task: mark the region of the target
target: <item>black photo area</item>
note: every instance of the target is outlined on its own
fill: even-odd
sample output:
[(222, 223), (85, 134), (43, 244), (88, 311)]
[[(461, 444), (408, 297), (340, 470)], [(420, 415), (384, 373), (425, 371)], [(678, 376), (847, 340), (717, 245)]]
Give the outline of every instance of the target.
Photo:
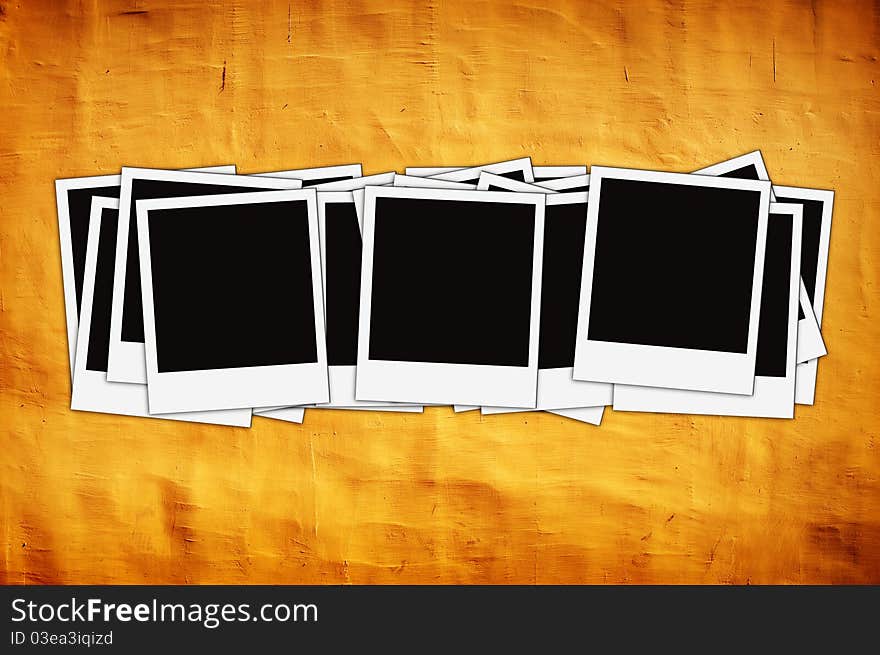
[(302, 185), (304, 188), (318, 185), (328, 183), (340, 181), (344, 180), (355, 179), (350, 175), (343, 176), (330, 177), (322, 178), (318, 178), (307, 180), (302, 180)]
[[(496, 175), (510, 179), (525, 182), (525, 177), (522, 170), (516, 170), (504, 173), (496, 173)], [(479, 179), (481, 172), (477, 171), (470, 177), (466, 179), (458, 180), (459, 182), (466, 183), (477, 183)]]
[(190, 371), (317, 362), (317, 354), (307, 202), (295, 201), (156, 210), (149, 213), (149, 225), (157, 351), (159, 372)]
[(684, 185), (647, 181), (604, 178), (601, 183), (588, 336), (590, 340), (737, 353), (747, 353), (751, 301), (761, 194), (756, 191)]
[[(814, 300), (818, 264), (819, 244), (823, 203), (818, 201), (777, 197), (775, 202), (800, 204), (803, 209), (803, 237), (801, 257), (801, 276), (811, 304)], [(744, 167), (729, 172), (722, 175), (724, 177), (759, 180), (757, 168), (752, 163)], [(798, 319), (802, 320), (805, 316), (802, 308), (798, 302)]]
[(581, 284), (586, 223), (587, 203), (548, 205), (545, 211), (544, 248), (539, 345), (539, 369), (573, 367), (574, 359)]
[(357, 362), (358, 329), (361, 273), (362, 241), (354, 203), (325, 203), (326, 307), (326, 331), (328, 364), (332, 366), (354, 366)]
[(775, 214), (771, 213), (769, 217), (764, 267), (755, 372), (756, 376), (773, 377), (786, 377), (786, 368), (788, 333), (790, 278), (791, 267), (793, 224), (791, 214)]
[(166, 198), (249, 192), (258, 192), (260, 188), (201, 183), (133, 178), (132, 182), (126, 269), (124, 286), (121, 340), (127, 342), (144, 343), (143, 314), (136, 213), (137, 201), (145, 199)]
[(528, 367), (536, 206), (532, 204), (379, 197), (376, 202), (369, 355), (374, 360)]
[(71, 244), (77, 313), (78, 316), (81, 310), (83, 285), (90, 216), (92, 197), (118, 198), (120, 190), (118, 184), (113, 186), (71, 189), (67, 191), (68, 210), (71, 236)]
[(94, 287), (89, 333), (89, 341), (86, 360), (86, 369), (106, 373), (108, 361), (112, 303), (118, 218), (118, 209), (103, 208), (101, 216)]
[[(719, 176), (722, 177), (758, 180), (759, 178), (757, 167), (753, 164), (750, 164), (744, 167), (730, 171)], [(805, 316), (799, 301), (798, 306), (798, 320), (802, 320)], [(776, 202), (783, 202), (783, 201), (777, 198)], [(784, 202), (794, 202), (791, 200), (785, 200)], [(818, 254), (818, 245), (816, 251)]]
[[(777, 196), (777, 202), (797, 204), (802, 207), (803, 223), (803, 228), (801, 254), (801, 267), (800, 271), (804, 286), (811, 305), (815, 306), (815, 298), (818, 274), (819, 254), (824, 204), (822, 201), (796, 198), (786, 198)], [(799, 307), (799, 319), (804, 318), (802, 308)]]
[(589, 185), (585, 185), (583, 186), (579, 186), (566, 189), (559, 191), (568, 193), (579, 192), (589, 192)]
[(743, 167), (729, 171), (718, 176), (718, 177), (722, 177), (740, 179), (759, 180), (759, 177), (757, 167), (753, 164), (749, 164)]
[[(746, 166), (720, 175), (720, 177), (724, 177), (756, 180), (760, 179), (757, 168), (753, 163)], [(798, 320), (802, 320), (805, 316), (803, 312), (803, 309), (798, 302)], [(786, 200), (784, 201), (777, 198), (776, 202), (795, 202), (791, 200)], [(818, 241), (816, 252), (818, 253)]]

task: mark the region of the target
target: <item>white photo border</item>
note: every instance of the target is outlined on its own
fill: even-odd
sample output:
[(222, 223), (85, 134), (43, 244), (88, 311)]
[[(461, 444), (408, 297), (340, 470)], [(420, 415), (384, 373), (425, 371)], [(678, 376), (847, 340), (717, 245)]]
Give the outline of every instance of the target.
[(353, 164), (335, 165), (329, 166), (286, 170), (254, 173), (249, 175), (257, 177), (276, 177), (290, 179), (298, 179), (304, 182), (331, 177), (345, 177), (353, 179), (362, 177), (362, 164)]
[(405, 167), (404, 172), (405, 176), (420, 177), (429, 177), (465, 169), (466, 168), (471, 168), (471, 166), (440, 166), (436, 167)]
[(530, 157), (516, 159), (493, 163), (462, 169), (455, 170), (431, 176), (432, 179), (436, 179), (460, 182), (467, 182), (478, 177), (479, 173), (484, 171), (498, 174), (515, 172), (519, 171), (523, 173), (524, 181), (530, 183), (534, 183), (534, 176)]
[[(823, 211), (820, 232), (819, 252), (813, 308), (817, 324), (821, 329), (824, 307), (832, 220), (835, 191), (830, 190), (774, 185), (774, 189), (777, 194), (787, 198), (819, 201), (823, 203)], [(798, 365), (796, 377), (796, 404), (805, 405), (813, 405), (815, 401), (815, 392), (819, 360), (815, 359)]]
[(535, 183), (536, 185), (546, 189), (557, 191), (565, 191), (590, 185), (590, 174), (583, 174), (574, 176), (541, 181)]
[(800, 252), (802, 236), (802, 206), (794, 204), (770, 203), (770, 214), (784, 214), (792, 216), (792, 233), (789, 275), (789, 297), (785, 377), (756, 376), (753, 395), (749, 396), (622, 385), (615, 385), (613, 408), (617, 411), (651, 412), (793, 419), (794, 415), (795, 385), (798, 324), (798, 310), (800, 298)]
[[(150, 413), (162, 413), (251, 407), (292, 406), (329, 401), (322, 280), (318, 229), (316, 191), (312, 188), (294, 190), (272, 191), (144, 200), (137, 202), (137, 224), (140, 252), (147, 370)], [(317, 351), (317, 362), (189, 371), (159, 372), (153, 298), (152, 267), (149, 232), (149, 212), (156, 210), (235, 205), (253, 205), (304, 200), (307, 204), (312, 280), (312, 300), (314, 307), (314, 329)]]
[[(381, 411), (385, 408), (393, 408), (387, 403), (371, 401), (358, 401), (355, 396), (357, 369), (356, 365), (336, 366), (328, 364), (328, 373), (330, 392), (329, 402), (316, 405), (316, 408), (333, 408), (348, 409), (369, 408)], [(318, 218), (321, 249), (321, 267), (324, 298), (328, 298), (326, 286), (327, 274), (326, 268), (327, 262), (326, 243), (327, 239), (326, 212), (326, 204), (331, 203), (343, 203), (355, 205), (353, 191), (319, 191), (317, 195)], [(362, 232), (360, 221), (358, 221), (358, 230)], [(327, 308), (325, 303), (325, 326)]]
[(587, 174), (588, 170), (586, 165), (549, 165), (547, 166), (533, 166), (533, 175), (535, 179), (535, 184), (539, 181), (548, 182), (554, 180), (566, 178), (570, 178)]
[(479, 191), (488, 191), (492, 185), (503, 190), (517, 192), (555, 194), (556, 192), (540, 186), (534, 183), (523, 182), (485, 171), (481, 171), (476, 187)]
[[(581, 408), (611, 405), (613, 401), (614, 385), (609, 383), (573, 380), (573, 367), (561, 367), (550, 369), (538, 369), (537, 410), (545, 410)], [(584, 192), (576, 192), (562, 193), (546, 190), (547, 195), (545, 207), (572, 204), (588, 204), (588, 194)], [(513, 191), (524, 186), (535, 188), (535, 186), (485, 173), (481, 173), (480, 186), (499, 185), (504, 184)], [(486, 415), (524, 411), (535, 411), (530, 409), (483, 406), (480, 411)]]
[[(361, 296), (356, 397), (360, 400), (407, 402), (422, 404), (461, 404), (533, 407), (537, 400), (537, 367), (545, 198), (544, 194), (390, 187), (367, 187), (365, 195)], [(534, 209), (532, 284), (528, 367), (522, 367), (372, 360), (369, 356), (376, 200), (380, 197), (443, 200), (462, 202), (500, 202), (532, 205)]]
[(285, 407), (267, 410), (254, 411), (254, 415), (277, 420), (298, 424), (302, 424), (304, 419), (305, 407)]
[(461, 189), (467, 189), (474, 190), (477, 186), (476, 184), (461, 182), (456, 182), (445, 180), (441, 180), (429, 177), (423, 177), (404, 175), (398, 175), (394, 177), (393, 187), (421, 188)]
[(397, 174), (392, 171), (363, 177), (324, 183), (313, 187), (318, 191), (354, 191), (371, 185), (382, 186), (392, 184)]
[(76, 285), (73, 255), (73, 243), (68, 193), (74, 190), (120, 185), (120, 175), (115, 175), (104, 175), (75, 178), (64, 178), (55, 180), (56, 198), (61, 256), (63, 288), (70, 373), (72, 383), (75, 375), (75, 362), (79, 325), (79, 319), (76, 295)]
[(605, 406), (591, 407), (554, 410), (549, 410), (549, 413), (580, 422), (596, 426), (600, 425), (604, 414)]
[(799, 285), (800, 306), (806, 317), (798, 321), (798, 347), (797, 360), (799, 364), (820, 358), (827, 355), (827, 350), (807, 292), (801, 277)]
[[(770, 182), (698, 175), (594, 166), (591, 171), (588, 212), (574, 370), (574, 379), (601, 382), (751, 395), (754, 389), (754, 374), (770, 193)], [(752, 288), (747, 353), (736, 353), (590, 340), (588, 335), (599, 210), (602, 181), (607, 178), (759, 192), (760, 200)]]

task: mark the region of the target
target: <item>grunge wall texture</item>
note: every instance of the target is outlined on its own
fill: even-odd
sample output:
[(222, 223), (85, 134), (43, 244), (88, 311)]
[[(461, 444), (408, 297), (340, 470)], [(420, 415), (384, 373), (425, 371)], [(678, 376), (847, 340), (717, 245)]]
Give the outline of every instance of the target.
[[(0, 0), (0, 526), (2, 583), (448, 583), (460, 582), (807, 583), (880, 583), (880, 323), (878, 319), (880, 248), (880, 5), (859, 1), (509, 2), (288, 2)], [(607, 413), (601, 429), (541, 413), (487, 417), (435, 407), (418, 416), (330, 411), (309, 413), (302, 427), (256, 418), (251, 431), (71, 412), (53, 179), (117, 171), (122, 164), (167, 167), (236, 163), (242, 172), (364, 161), (367, 174), (414, 165), (472, 164), (532, 154), (535, 164), (601, 164), (690, 171), (759, 147), (777, 183), (837, 189), (824, 328), (830, 354), (820, 365), (816, 407), (798, 407), (795, 421)], [(435, 302), (452, 308), (454, 293)]]

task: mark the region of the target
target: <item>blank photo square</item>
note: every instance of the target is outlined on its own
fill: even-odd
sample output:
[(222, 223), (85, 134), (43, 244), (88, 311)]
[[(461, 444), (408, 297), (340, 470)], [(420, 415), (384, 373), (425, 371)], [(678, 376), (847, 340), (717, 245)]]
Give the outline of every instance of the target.
[[(159, 372), (186, 371), (317, 362), (317, 345), (314, 330), (314, 307), (311, 301), (312, 282), (306, 201), (262, 203), (258, 206), (259, 219), (246, 226), (247, 216), (241, 205), (154, 210), (150, 218), (153, 296)], [(252, 304), (247, 311), (229, 312), (229, 300), (249, 296)], [(273, 289), (298, 302), (275, 302)]]
[(109, 180), (114, 180), (118, 183), (101, 186), (78, 188), (71, 188), (66, 191), (66, 197), (69, 221), (69, 229), (71, 237), (71, 249), (76, 295), (76, 302), (77, 312), (80, 309), (85, 265), (86, 248), (92, 199), (97, 197), (118, 199), (119, 191), (118, 176), (105, 176)]
[(359, 225), (353, 199), (349, 195), (349, 199), (328, 199), (323, 202), (324, 222), (324, 240), (322, 250), (325, 254), (326, 320), (328, 365), (333, 366), (355, 366), (357, 362), (357, 341), (362, 243)]
[(141, 274), (139, 264), (139, 241), (136, 225), (137, 203), (151, 199), (251, 192), (262, 189), (284, 189), (301, 188), (302, 182), (296, 179), (262, 178), (234, 175), (222, 175), (200, 172), (129, 168), (124, 166), (121, 178), (120, 209), (115, 268), (110, 353), (108, 363), (108, 379), (119, 382), (146, 383)]
[[(609, 179), (603, 182), (600, 221), (597, 233), (589, 333), (590, 340), (739, 353), (747, 352), (755, 243), (757, 237), (760, 195), (718, 191), (698, 187), (685, 189), (660, 183)], [(742, 229), (734, 223), (738, 216), (751, 217), (750, 229)], [(693, 210), (671, 220), (686, 202)], [(646, 321), (646, 315), (662, 316), (662, 320)], [(713, 272), (711, 279), (696, 273)], [(717, 223), (708, 219), (711, 214), (717, 215)]]
[[(559, 193), (530, 184), (504, 178), (484, 171), (481, 175), (478, 190), (536, 191), (551, 194), (546, 198), (539, 348), (538, 397), (536, 409), (544, 410), (605, 405), (611, 403), (613, 384), (589, 382), (572, 379), (586, 225), (587, 193)], [(510, 413), (518, 409), (484, 406), (481, 411), (485, 414)]]
[[(82, 317), (77, 344), (78, 349), (71, 401), (73, 410), (145, 417), (149, 416), (147, 386), (112, 382), (106, 379), (115, 253), (118, 199), (95, 196), (92, 200), (91, 218), (89, 223), (88, 250), (84, 267), (84, 283), (82, 299)], [(154, 417), (174, 420), (220, 424), (248, 427), (252, 419), (249, 408), (216, 411), (167, 414)]]
[(95, 220), (95, 229), (99, 235), (95, 253), (95, 268), (91, 282), (91, 306), (88, 313), (87, 321), (89, 334), (88, 343), (84, 350), (86, 354), (85, 370), (106, 374), (109, 346), (110, 314), (112, 303), (113, 268), (112, 263), (115, 256), (115, 239), (118, 214), (118, 199), (102, 199), (106, 202), (94, 202), (97, 213)]
[(746, 416), (776, 418), (793, 418), (794, 408), (797, 328), (800, 281), (801, 210), (800, 206), (771, 203), (766, 243), (755, 371), (755, 389), (751, 396), (620, 385), (615, 385), (614, 408), (621, 410)]
[[(500, 205), (493, 203), (449, 203), (442, 200), (398, 199), (379, 198), (377, 202), (377, 221), (374, 251), (371, 334), (369, 349), (371, 359), (520, 367), (527, 366), (530, 322), (534, 210), (530, 205)], [(456, 312), (469, 317), (467, 322), (460, 321), (461, 316), (443, 317), (434, 301), (446, 289), (462, 289), (472, 284), (495, 290), (494, 299), (462, 301)], [(409, 298), (406, 314), (402, 321), (390, 320), (401, 309), (401, 298)], [(487, 247), (506, 242), (510, 248), (493, 248), (491, 258), (486, 256)], [(468, 239), (460, 240), (459, 232), (467, 229)], [(427, 232), (423, 223), (433, 224), (433, 229)], [(422, 223), (412, 220), (418, 214)], [(509, 226), (501, 222), (509, 217)]]
[(141, 239), (142, 274), (145, 280), (144, 301), (147, 367), (151, 412), (301, 405), (328, 401), (322, 294), (315, 191), (290, 191), (142, 201), (138, 208), (138, 229)]
[(544, 255), (539, 363), (539, 369), (572, 368), (574, 361), (578, 306), (582, 270), (587, 208), (586, 194), (581, 194), (574, 202), (558, 203), (555, 198), (549, 199), (545, 217)]
[(545, 195), (434, 189), (371, 187), (366, 190), (364, 244), (358, 360), (357, 394), (359, 399), (428, 403), (450, 403), (534, 407), (536, 402), (537, 346)]
[[(758, 341), (755, 372), (756, 377), (784, 377), (789, 366), (788, 347), (795, 334), (789, 334), (791, 325), (789, 319), (794, 317), (796, 313), (798, 290), (797, 278), (791, 274), (792, 269), (797, 271), (800, 259), (793, 246), (800, 247), (800, 238), (793, 244), (795, 228), (795, 209), (790, 212), (782, 212), (783, 207), (773, 204), (768, 224)], [(802, 229), (798, 228), (799, 237)]]
[(119, 175), (107, 175), (83, 178), (56, 179), (56, 200), (58, 216), (61, 253), (70, 371), (73, 379), (75, 364), (76, 344), (79, 327), (79, 317), (81, 306), (92, 197), (119, 199)]
[[(834, 191), (780, 186), (773, 186), (779, 202), (801, 204), (803, 211), (803, 235), (801, 265), (801, 277), (817, 323), (821, 328), (824, 305), (826, 280), (834, 197)], [(798, 365), (796, 377), (796, 403), (810, 405), (814, 404), (818, 362), (816, 359)]]
[[(87, 243), (92, 199), (96, 197), (119, 199), (121, 187), (121, 175), (101, 175), (88, 177), (59, 179), (55, 182), (61, 254), (71, 376), (73, 376), (77, 334), (79, 329), (78, 323), (81, 304)], [(235, 173), (235, 165), (224, 165), (193, 170), (210, 171), (216, 173)]]
[(362, 257), (362, 241), (360, 224), (352, 192), (318, 192), (318, 213), (321, 241), (326, 321), (326, 336), (330, 393), (330, 403), (319, 404), (317, 408), (358, 408), (382, 410), (387, 404), (377, 402), (356, 400), (355, 393)]
[(826, 276), (834, 192), (829, 191), (779, 186), (773, 186), (778, 202), (801, 204), (803, 212), (804, 234), (802, 247), (801, 272), (808, 298), (812, 304), (815, 315), (820, 325), (824, 306), (825, 280)]
[[(767, 169), (760, 151), (756, 150), (696, 171), (696, 174), (735, 178), (758, 180), (770, 180)], [(826, 351), (810, 301), (806, 298), (806, 294), (801, 294), (799, 311), (797, 357), (797, 362), (804, 362), (825, 355)], [(771, 201), (775, 201), (775, 194), (771, 188)]]
[(768, 182), (596, 167), (592, 171), (574, 378), (586, 380), (744, 394), (752, 393), (770, 186)]
[(538, 409), (552, 409), (606, 405), (612, 402), (612, 384), (581, 381), (572, 379), (574, 362), (586, 226), (587, 193), (562, 193), (548, 197), (545, 212), (544, 254), (539, 352)]
[[(613, 395), (613, 384), (589, 382), (572, 379), (577, 331), (577, 323), (583, 262), (587, 207), (587, 194), (581, 193), (555, 195), (546, 199), (539, 346), (538, 399), (536, 409), (545, 410), (595, 406), (611, 404)], [(502, 408), (482, 407), (483, 414), (505, 413), (512, 410)]]

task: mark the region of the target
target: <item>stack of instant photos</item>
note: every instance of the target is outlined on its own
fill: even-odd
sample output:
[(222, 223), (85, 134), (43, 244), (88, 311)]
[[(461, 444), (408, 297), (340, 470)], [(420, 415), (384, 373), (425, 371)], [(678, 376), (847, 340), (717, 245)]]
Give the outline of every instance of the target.
[(121, 174), (58, 180), (56, 185), (72, 387), (72, 409), (249, 427), (253, 415), (301, 423), (306, 409), (419, 412), (428, 404), (493, 414), (540, 410), (598, 425), (606, 406), (627, 411), (793, 418), (795, 404), (813, 404), (818, 361), (826, 352), (821, 331), (834, 191), (772, 185), (759, 151), (686, 174), (587, 166), (535, 166), (526, 158), (474, 167), (407, 168), (405, 172), (362, 176), (360, 164), (238, 175), (234, 166), (171, 170), (122, 167)]

